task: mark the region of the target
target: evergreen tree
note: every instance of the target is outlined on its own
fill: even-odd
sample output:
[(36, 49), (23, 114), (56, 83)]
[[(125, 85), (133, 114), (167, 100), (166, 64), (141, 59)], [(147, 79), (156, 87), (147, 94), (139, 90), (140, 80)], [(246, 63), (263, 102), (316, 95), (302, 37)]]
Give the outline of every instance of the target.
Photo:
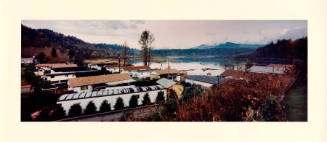
[(52, 48), (52, 49), (51, 53), (52, 57), (57, 57), (57, 52), (55, 48)]
[(68, 53), (70, 59), (72, 59), (75, 55), (75, 51), (72, 49), (70, 49)]
[(46, 57), (44, 52), (40, 52), (42, 53), (39, 53), (36, 57), (37, 60), (41, 63), (43, 63), (47, 61)]
[(72, 105), (69, 111), (69, 116), (71, 117), (75, 117), (81, 115), (82, 111), (82, 109), (80, 105), (79, 104), (75, 104), (73, 105)]
[(122, 110), (124, 107), (123, 99), (120, 97), (118, 99), (117, 97), (116, 104), (114, 106), (115, 110)]
[(91, 101), (90, 101), (87, 106), (85, 110), (84, 114), (91, 114), (96, 113), (96, 108), (95, 104)]
[(145, 105), (151, 104), (151, 101), (148, 93), (146, 93), (143, 97), (142, 104)]
[(100, 112), (107, 112), (111, 110), (110, 103), (109, 105), (107, 100), (104, 100), (101, 105), (100, 108)]
[(136, 95), (132, 95), (130, 100), (129, 103), (129, 107), (137, 107), (138, 105), (138, 96)]
[(158, 94), (156, 98), (156, 103), (161, 104), (164, 102), (164, 92), (160, 91), (159, 93), (158, 91)]

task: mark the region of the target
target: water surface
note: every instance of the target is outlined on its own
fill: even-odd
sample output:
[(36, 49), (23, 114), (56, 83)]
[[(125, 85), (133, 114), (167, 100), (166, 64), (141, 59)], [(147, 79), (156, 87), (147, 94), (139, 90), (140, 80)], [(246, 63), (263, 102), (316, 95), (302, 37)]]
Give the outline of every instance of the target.
[[(204, 58), (196, 57), (178, 57), (180, 58), (175, 58), (171, 61), (169, 61), (169, 64), (171, 68), (179, 70), (183, 70), (187, 72), (188, 75), (205, 75), (216, 76), (221, 74), (225, 70), (224, 67), (225, 64), (234, 64), (237, 62), (236, 61), (230, 58), (220, 58), (202, 57)], [(150, 64), (150, 67), (153, 68), (161, 69), (165, 69), (169, 66), (167, 61), (164, 62), (156, 63), (155, 62)], [(143, 64), (140, 60), (138, 61), (134, 61), (133, 65), (138, 66), (142, 66)]]

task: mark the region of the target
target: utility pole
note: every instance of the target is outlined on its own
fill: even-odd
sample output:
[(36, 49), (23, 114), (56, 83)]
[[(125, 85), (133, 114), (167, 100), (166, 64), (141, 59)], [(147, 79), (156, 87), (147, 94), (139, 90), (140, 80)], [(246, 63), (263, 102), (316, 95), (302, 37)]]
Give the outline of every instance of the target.
[(119, 70), (119, 74), (121, 71), (120, 66), (121, 68), (120, 63), (120, 54), (118, 54), (118, 58)]
[(126, 66), (126, 63), (128, 59), (127, 55), (128, 57), (128, 48), (129, 48), (126, 41), (125, 41), (123, 45), (123, 54), (122, 52), (123, 56), (123, 66)]

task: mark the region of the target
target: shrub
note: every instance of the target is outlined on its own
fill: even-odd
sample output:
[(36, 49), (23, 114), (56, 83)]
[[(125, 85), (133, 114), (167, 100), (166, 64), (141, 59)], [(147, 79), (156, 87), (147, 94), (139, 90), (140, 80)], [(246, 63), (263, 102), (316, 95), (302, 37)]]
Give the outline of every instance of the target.
[(120, 97), (118, 99), (117, 97), (116, 104), (114, 106), (115, 110), (122, 110), (124, 107), (123, 99)]
[(262, 112), (262, 116), (265, 121), (275, 121), (279, 120), (278, 118), (280, 114), (280, 105), (275, 98), (276, 97), (271, 97), (269, 98), (265, 101), (265, 102)]
[(262, 100), (265, 100), (266, 96), (262, 93), (258, 93), (257, 89), (258, 85), (248, 82), (244, 80), (229, 80), (223, 83), (225, 84), (219, 89), (214, 89), (204, 92), (200, 95), (192, 98), (178, 106), (177, 112), (176, 119), (169, 118), (170, 120), (187, 121), (256, 121), (262, 119), (255, 119), (258, 117), (250, 117), (254, 119), (247, 119), (248, 112), (252, 112), (257, 113), (262, 105)]
[(155, 112), (153, 113), (149, 116), (149, 119), (152, 121), (162, 121), (162, 120), (161, 116), (159, 112)]
[(164, 93), (165, 92), (161, 91), (159, 92), (158, 93), (158, 94), (156, 98), (156, 103), (160, 104), (164, 103)]
[(72, 105), (69, 111), (69, 116), (72, 117), (78, 116), (82, 113), (82, 109), (80, 105), (79, 104), (76, 104)]
[(193, 98), (193, 97), (201, 95), (201, 94), (203, 90), (201, 87), (195, 86), (193, 87), (185, 87), (185, 88), (182, 94), (182, 100), (186, 101), (187, 100)]
[(151, 99), (150, 101), (149, 95), (147, 92), (143, 97), (142, 104), (145, 105), (151, 104)]
[(85, 110), (84, 114), (91, 114), (96, 113), (96, 108), (95, 104), (91, 101), (90, 101), (87, 106)]
[(57, 106), (54, 112), (53, 113), (53, 119), (56, 120), (60, 119), (64, 117), (65, 117), (66, 113), (65, 115), (65, 111), (61, 105), (57, 105)]
[(39, 118), (38, 116), (38, 120), (43, 121), (50, 121), (50, 119), (49, 115), (50, 109), (48, 108), (44, 109), (40, 112)]
[(170, 90), (170, 93), (168, 97), (166, 105), (166, 109), (168, 114), (173, 115), (177, 112), (178, 102), (178, 98), (176, 94), (173, 90)]
[(101, 105), (100, 108), (100, 112), (107, 112), (111, 110), (110, 104), (108, 104), (107, 100), (104, 100)]
[(130, 100), (129, 103), (129, 107), (137, 107), (138, 105), (138, 96), (136, 95), (132, 95)]

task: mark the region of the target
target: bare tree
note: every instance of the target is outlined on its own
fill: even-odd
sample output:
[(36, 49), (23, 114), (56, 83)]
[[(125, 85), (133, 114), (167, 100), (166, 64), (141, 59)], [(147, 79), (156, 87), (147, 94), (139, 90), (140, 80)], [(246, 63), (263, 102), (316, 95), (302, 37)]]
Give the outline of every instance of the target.
[(123, 66), (126, 66), (126, 62), (128, 61), (128, 55), (129, 57), (128, 53), (129, 45), (128, 47), (127, 42), (124, 42), (123, 49), (123, 54), (122, 52), (123, 58)]
[(143, 60), (144, 65), (147, 66), (148, 66), (151, 61), (152, 55), (152, 42), (155, 40), (153, 34), (146, 30), (142, 32), (139, 42), (140, 45), (141, 43), (141, 49), (142, 47), (141, 53), (141, 57)]

